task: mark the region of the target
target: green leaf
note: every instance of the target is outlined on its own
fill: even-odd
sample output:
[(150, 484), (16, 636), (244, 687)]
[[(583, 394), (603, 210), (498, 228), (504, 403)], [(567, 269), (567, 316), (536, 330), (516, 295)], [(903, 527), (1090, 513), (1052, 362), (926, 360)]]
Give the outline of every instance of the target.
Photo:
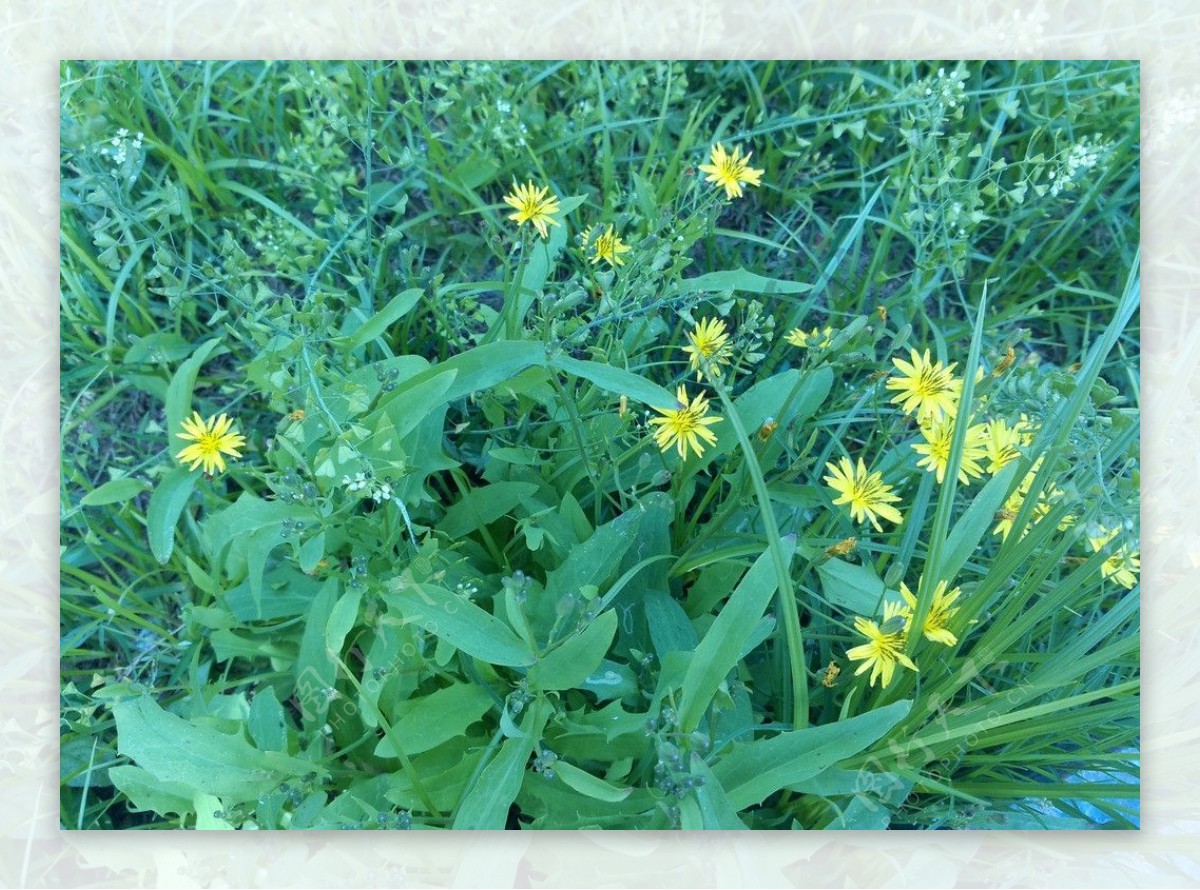
[(580, 633), (568, 639), (539, 660), (529, 671), (529, 681), (536, 689), (549, 690), (562, 690), (576, 688), (583, 684), (592, 672), (599, 667), (616, 633), (617, 619), (615, 610), (609, 610), (602, 613)]
[(117, 702), (113, 707), (118, 737), (118, 750), (161, 782), (179, 783), (197, 792), (218, 796), (228, 804), (248, 802), (275, 788), (283, 781), (312, 772), (325, 773), (324, 769), (311, 761), (298, 759), (276, 752), (258, 751), (238, 735), (229, 735), (212, 728), (193, 724), (160, 708), (150, 696)]
[(423, 288), (411, 288), (401, 292), (349, 336), (334, 338), (332, 342), (336, 346), (352, 349), (363, 345), (384, 334), (390, 326), (405, 316), (416, 306), (424, 292)]
[(942, 558), (942, 571), (946, 579), (953, 579), (977, 548), (983, 537), (996, 522), (995, 515), (1004, 503), (1011, 483), (1018, 469), (1018, 462), (1013, 462), (1003, 468), (981, 489), (961, 516), (953, 525), (947, 538)]
[(329, 708), (330, 695), (336, 675), (337, 666), (331, 658), (325, 643), (325, 632), (338, 595), (339, 581), (331, 577), (321, 588), (310, 606), (294, 669), (296, 673), (295, 698), (306, 728), (310, 731), (323, 725)]
[(164, 817), (177, 816), (181, 818), (193, 812), (194, 790), (184, 782), (160, 778), (140, 767), (129, 765), (123, 765), (109, 768), (109, 777), (116, 789), (125, 795), (132, 810), (136, 812), (152, 811)]
[(285, 717), (282, 707), (272, 686), (267, 685), (255, 694), (251, 703), (249, 716), (247, 722), (251, 737), (259, 750), (285, 752), (287, 738)]
[(199, 473), (178, 466), (167, 473), (151, 495), (146, 515), (147, 531), (151, 552), (160, 564), (164, 564), (169, 560), (173, 550), (175, 526), (192, 492)]
[(521, 723), (522, 736), (505, 740), (494, 760), (484, 769), (456, 812), (451, 828), (473, 830), (504, 829), (509, 808), (519, 792), (524, 781), (528, 761), (535, 745), (540, 739), (551, 709), (543, 699), (537, 698)]
[(464, 652), (489, 664), (511, 666), (530, 666), (536, 661), (534, 653), (506, 624), (463, 597), (443, 587), (413, 582), (407, 569), (403, 575), (385, 583), (389, 591), (383, 597), (393, 615), (389, 615), (385, 620), (415, 623), (427, 632), (445, 640)]
[(701, 757), (693, 753), (690, 760), (691, 766), (691, 775), (703, 777), (704, 783), (695, 790), (695, 797), (699, 810), (701, 828), (708, 830), (747, 830), (748, 826), (739, 817), (736, 810), (730, 802), (719, 780)]
[(617, 802), (625, 800), (634, 789), (627, 787), (618, 787), (585, 771), (563, 760), (555, 761), (553, 769), (557, 777), (570, 788), (590, 798), (607, 802)]
[(556, 355), (550, 361), (551, 366), (566, 373), (589, 380), (604, 390), (619, 395), (625, 395), (648, 406), (669, 409), (678, 408), (676, 397), (671, 392), (635, 373), (603, 363), (575, 359), (565, 355)]
[(438, 375), (450, 371), (458, 372), (449, 389), (445, 391), (443, 401), (450, 402), (475, 392), (489, 389), (510, 379), (526, 368), (545, 361), (546, 351), (542, 342), (507, 340), (480, 346), (454, 356), (414, 376), (397, 387), (394, 394), (399, 395), (409, 388), (417, 386)]
[(779, 789), (798, 783), (821, 772), (836, 763), (863, 751), (883, 736), (909, 712), (911, 701), (903, 700), (858, 716), (826, 725), (785, 732), (771, 738), (735, 745), (712, 769), (724, 788), (731, 805), (738, 810), (757, 804)]
[[(679, 718), (682, 731), (690, 732), (695, 729), (724, 678), (736, 666), (740, 655), (755, 629), (778, 586), (778, 578), (769, 550), (756, 560), (735, 589), (698, 646), (683, 681), (680, 699)], [(796, 537), (789, 535), (781, 541), (785, 558), (790, 561), (796, 546)]]
[(347, 591), (336, 601), (331, 611), (325, 630), (325, 643), (327, 650), (333, 653), (340, 653), (347, 634), (351, 631), (357, 618), (362, 592), (360, 588), (354, 588)]
[(200, 345), (192, 355), (179, 366), (168, 387), (165, 407), (166, 417), (166, 431), (168, 438), (168, 450), (173, 454), (183, 447), (175, 447), (181, 440), (177, 440), (176, 435), (181, 429), (182, 421), (190, 415), (193, 390), (199, 370), (212, 352), (221, 342), (220, 338), (213, 338)]
[(115, 503), (128, 501), (148, 488), (148, 484), (142, 480), (125, 477), (111, 480), (101, 485), (83, 497), (80, 502), (81, 506), (91, 507), (109, 505)]
[[(415, 428), (436, 409), (450, 401), (448, 393), (457, 375), (457, 370), (437, 366), (439, 372), (431, 376), (422, 372), (420, 382), (399, 388), (389, 395), (380, 400), (379, 407), (364, 417), (361, 422), (367, 427), (376, 427), (383, 416), (391, 422), (391, 429), (386, 431), (386, 436), (394, 440), (407, 434)], [(373, 437), (362, 444), (365, 450), (376, 443)], [(387, 454), (381, 453), (377, 457), (386, 458)]]
[(825, 599), (829, 602), (857, 615), (866, 616), (876, 615), (880, 610), (887, 590), (884, 581), (879, 577), (871, 566), (855, 564), (833, 557), (817, 566), (817, 573), (820, 578)]
[(439, 530), (453, 540), (460, 538), (502, 517), (524, 502), (538, 490), (538, 484), (526, 482), (497, 482), (492, 484), (472, 489), (464, 497), (449, 508), (439, 526)]
[(813, 289), (810, 283), (787, 281), (765, 277), (740, 268), (735, 270), (714, 272), (681, 281), (678, 290), (679, 294), (736, 291), (749, 292), (759, 294), (796, 294), (805, 293)]
[(450, 740), (464, 736), (468, 727), (483, 717), (492, 706), (494, 700), (482, 686), (466, 683), (458, 683), (420, 698), (399, 703), (392, 714), (392, 732), (379, 741), (374, 753), (382, 757), (398, 757), (392, 739), (398, 740), (405, 755), (412, 756), (435, 748)]

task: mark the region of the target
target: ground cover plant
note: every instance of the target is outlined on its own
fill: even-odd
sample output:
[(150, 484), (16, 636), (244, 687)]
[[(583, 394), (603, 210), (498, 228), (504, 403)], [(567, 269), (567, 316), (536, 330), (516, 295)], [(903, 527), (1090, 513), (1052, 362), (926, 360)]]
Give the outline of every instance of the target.
[(1138, 65), (1129, 62), (65, 62), (61, 69), (62, 243), (61, 825), (77, 829), (1048, 828), (1137, 827), (1139, 721)]

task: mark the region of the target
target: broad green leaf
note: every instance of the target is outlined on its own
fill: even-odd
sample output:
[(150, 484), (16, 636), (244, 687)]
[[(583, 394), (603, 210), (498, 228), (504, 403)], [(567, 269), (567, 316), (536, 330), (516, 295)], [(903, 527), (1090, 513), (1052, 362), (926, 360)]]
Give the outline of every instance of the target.
[(409, 313), (417, 304), (424, 291), (420, 288), (411, 288), (401, 292), (348, 337), (334, 338), (333, 344), (352, 349), (363, 345), (385, 333), (389, 327)]
[(151, 551), (160, 564), (165, 564), (173, 553), (175, 526), (193, 490), (199, 473), (177, 466), (165, 475), (153, 492), (147, 510), (147, 533)]
[(224, 805), (220, 799), (213, 795), (198, 792), (193, 795), (193, 803), (196, 813), (196, 830), (235, 830), (235, 826), (217, 814), (223, 812)]
[[(722, 681), (737, 663), (740, 655), (776, 591), (779, 582), (769, 550), (759, 557), (742, 579), (695, 650), (695, 655), (683, 679), (679, 709), (680, 726), (684, 732), (691, 732), (696, 728)], [(785, 558), (790, 561), (796, 545), (795, 536), (788, 536), (782, 542)]]
[(699, 809), (701, 828), (708, 830), (747, 830), (748, 826), (739, 817), (736, 810), (729, 801), (719, 780), (701, 757), (694, 753), (690, 757), (691, 775), (703, 777), (704, 783), (695, 790), (695, 799)]
[(502, 517), (536, 493), (538, 485), (526, 482), (498, 482), (470, 490), (464, 497), (449, 508), (438, 526), (439, 530), (452, 539), (458, 539)]
[(598, 527), (585, 542), (573, 548), (565, 561), (557, 568), (547, 573), (546, 596), (551, 603), (556, 603), (567, 595), (576, 593), (585, 586), (600, 587), (618, 571), (623, 557), (637, 538), (644, 512), (635, 508)]
[(826, 600), (850, 612), (863, 616), (872, 616), (881, 611), (887, 588), (871, 566), (855, 564), (834, 557), (816, 566)]
[(192, 409), (192, 395), (198, 373), (202, 365), (221, 342), (221, 338), (212, 338), (199, 346), (191, 356), (181, 364), (173, 376), (168, 388), (165, 407), (166, 417), (166, 431), (168, 438), (168, 451), (173, 455), (186, 446), (186, 441), (175, 437), (181, 430), (182, 421), (189, 416)]
[(536, 660), (533, 652), (506, 624), (463, 597), (443, 587), (413, 582), (406, 569), (405, 574), (386, 583), (389, 592), (383, 594), (390, 613), (386, 620), (415, 623), (427, 632), (445, 640), (462, 651), (489, 664), (511, 666), (531, 666)]
[(458, 683), (417, 699), (399, 703), (391, 717), (392, 732), (381, 739), (374, 752), (378, 757), (398, 757), (392, 740), (397, 740), (406, 755), (411, 756), (433, 749), (452, 739), (463, 736), (470, 725), (483, 717), (493, 705), (493, 699), (483, 687), (467, 683)]
[(795, 294), (806, 293), (812, 289), (812, 284), (768, 278), (740, 268), (735, 270), (713, 272), (684, 280), (679, 283), (678, 293), (709, 293), (729, 291), (739, 291), (760, 294)]
[[(829, 394), (833, 381), (832, 371), (826, 366), (804, 374), (795, 368), (774, 375), (753, 385), (734, 400), (738, 415), (745, 429), (751, 434), (759, 429), (769, 418), (779, 424), (782, 431), (802, 422), (812, 415)], [(688, 464), (688, 475), (698, 472), (713, 462), (718, 456), (735, 451), (738, 447), (737, 435), (728, 421), (711, 426), (718, 440), (702, 456)]]
[(238, 735), (229, 735), (206, 726), (195, 725), (162, 709), (148, 695), (116, 703), (113, 707), (118, 739), (118, 750), (160, 781), (183, 784), (192, 790), (221, 797), (229, 805), (251, 801), (285, 781), (311, 772), (324, 773), (324, 769), (314, 762), (291, 757), (281, 753), (259, 751)]
[(250, 706), (250, 711), (247, 723), (251, 737), (258, 748), (265, 751), (285, 751), (287, 738), (285, 717), (282, 707), (272, 686), (268, 685), (255, 694)]
[[(429, 376), (425, 373), (419, 374), (420, 382), (398, 389), (380, 400), (379, 407), (362, 419), (363, 424), (369, 427), (376, 427), (382, 417), (387, 417), (392, 426), (385, 434), (394, 439), (399, 439), (413, 430), (436, 409), (451, 400), (448, 394), (459, 372), (439, 364), (438, 373)], [(373, 443), (369, 438), (363, 447), (370, 447)]]
[(314, 571), (325, 554), (326, 532), (322, 530), (302, 544), (299, 551), (299, 565), (302, 571), (307, 572)]
[(325, 645), (330, 652), (336, 654), (340, 653), (347, 634), (352, 630), (358, 615), (358, 611), (362, 593), (361, 588), (348, 589), (335, 603), (325, 629)]
[(452, 385), (445, 395), (446, 401), (452, 401), (478, 391), (486, 390), (509, 380), (526, 368), (544, 362), (546, 353), (544, 345), (539, 342), (511, 340), (482, 345), (454, 356), (415, 376), (409, 383), (414, 385), (436, 374), (451, 370), (457, 371), (457, 375)]
[(156, 776), (148, 771), (136, 766), (123, 765), (109, 768), (109, 777), (116, 789), (127, 797), (131, 809), (136, 812), (152, 811), (164, 817), (176, 816), (183, 817), (193, 811), (194, 789), (184, 782)]
[(647, 380), (638, 374), (600, 362), (578, 360), (565, 355), (555, 355), (550, 362), (551, 366), (571, 375), (589, 380), (604, 390), (617, 395), (626, 395), (648, 406), (669, 409), (678, 408), (676, 396), (664, 388)]
[(881, 738), (909, 712), (911, 701), (903, 700), (855, 717), (820, 726), (783, 732), (771, 738), (737, 744), (713, 766), (713, 773), (721, 783), (732, 806), (739, 810), (759, 803), (772, 793), (816, 775), (833, 765), (864, 750)]
[(617, 618), (615, 611), (611, 609), (602, 613), (580, 633), (570, 638), (541, 658), (529, 671), (529, 681), (536, 689), (549, 690), (562, 690), (576, 688), (583, 684), (600, 665), (611, 644), (616, 632)]
[(541, 738), (550, 710), (549, 705), (539, 697), (533, 702), (521, 724), (522, 737), (509, 738), (503, 742), (497, 755), (484, 769), (456, 812), (451, 828), (472, 830), (504, 829), (509, 808), (519, 792), (525, 777), (527, 764), (534, 747)]
[(337, 671), (337, 667), (325, 644), (325, 632), (338, 595), (339, 583), (336, 578), (330, 578), (322, 587), (311, 604), (301, 641), (299, 654), (295, 666), (295, 698), (306, 728), (310, 731), (324, 724)]
[(563, 760), (554, 763), (553, 769), (557, 777), (570, 788), (590, 798), (607, 802), (618, 802), (626, 799), (634, 789), (627, 787), (618, 787), (585, 771)]
[(111, 480), (101, 485), (83, 497), (80, 502), (82, 506), (93, 507), (128, 501), (148, 488), (148, 484), (142, 480), (125, 477)]
[(953, 579), (977, 549), (980, 541), (996, 523), (995, 515), (1003, 505), (1010, 485), (1018, 469), (1018, 461), (1003, 468), (985, 484), (950, 530), (942, 556), (941, 568), (945, 579)]

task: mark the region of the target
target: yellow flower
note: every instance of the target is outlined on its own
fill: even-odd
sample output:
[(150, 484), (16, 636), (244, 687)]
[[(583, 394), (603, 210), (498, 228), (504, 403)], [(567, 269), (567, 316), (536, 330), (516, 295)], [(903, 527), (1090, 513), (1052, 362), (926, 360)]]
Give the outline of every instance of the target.
[(650, 423), (659, 427), (654, 434), (656, 442), (663, 453), (674, 445), (681, 457), (685, 457), (689, 446), (699, 458), (703, 452), (702, 439), (710, 445), (716, 443), (716, 437), (708, 427), (723, 420), (719, 417), (707, 417), (708, 400), (701, 392), (689, 403), (685, 387), (681, 384), (677, 390), (678, 409), (653, 408), (664, 416), (651, 419)]
[(985, 455), (988, 461), (986, 471), (991, 474), (995, 474), (1006, 465), (1020, 457), (1019, 445), (1023, 445), (1024, 421), (1020, 421), (1010, 428), (1003, 419), (995, 419), (987, 422), (985, 426), (984, 441)]
[[(1042, 462), (1042, 458), (1038, 457), (1015, 491), (1007, 498), (1002, 508), (997, 515), (998, 522), (992, 531), (1006, 540), (1011, 530), (1013, 521), (1023, 505)], [(1039, 498), (1033, 509), (1030, 525), (1036, 524), (1052, 511), (1054, 503), (1064, 496), (1063, 490), (1051, 484), (1040, 493)], [(1059, 524), (1059, 530), (1066, 530), (1074, 520), (1072, 516), (1066, 516)], [(1022, 536), (1028, 533), (1028, 525)]]
[(595, 264), (604, 259), (613, 267), (623, 265), (625, 261), (621, 255), (630, 251), (630, 247), (624, 243), (615, 233), (613, 225), (609, 225), (606, 231), (595, 240), (592, 245), (593, 253), (590, 262)]
[(939, 362), (931, 362), (928, 348), (922, 357), (914, 348), (911, 352), (911, 364), (895, 357), (891, 361), (902, 374), (888, 378), (885, 387), (899, 392), (890, 402), (900, 405), (905, 414), (912, 414), (915, 409), (918, 423), (955, 414), (962, 387), (961, 381), (952, 377), (952, 372), (957, 363), (944, 366)]
[[(921, 433), (926, 442), (913, 444), (912, 449), (926, 456), (916, 464), (936, 474), (938, 484), (943, 483), (948, 465), (955, 426), (953, 419), (943, 418), (922, 425)], [(986, 448), (985, 438), (986, 430), (983, 423), (968, 427), (957, 478), (964, 485), (970, 485), (970, 478), (977, 478), (983, 474), (978, 461), (984, 456)]]
[(741, 148), (735, 146), (732, 156), (727, 153), (719, 142), (711, 151), (711, 164), (699, 166), (699, 171), (709, 174), (704, 180), (724, 188), (728, 199), (743, 196), (742, 182), (759, 187), (763, 170), (748, 167), (748, 162), (752, 153), (741, 156)]
[[(858, 617), (854, 621), (856, 631), (868, 638), (868, 642), (847, 651), (847, 657), (852, 661), (864, 661), (855, 672), (855, 677), (870, 669), (869, 685), (873, 687), (876, 679), (882, 675), (882, 687), (886, 688), (891, 682), (897, 662), (916, 672), (918, 667), (904, 652), (906, 637), (904, 608), (900, 603), (888, 602), (884, 608), (883, 630), (873, 621)], [(898, 624), (900, 629), (890, 630)]]
[[(1140, 572), (1140, 551), (1136, 550), (1130, 552), (1127, 545), (1122, 545), (1119, 549), (1110, 555), (1101, 566), (1102, 576), (1106, 579), (1111, 577), (1114, 581), (1127, 589), (1132, 589), (1137, 582), (1137, 576)], [(1102, 529), (1098, 537), (1088, 536), (1088, 541), (1094, 552), (1099, 552), (1120, 532), (1119, 527), (1110, 529)]]
[(561, 224), (551, 216), (559, 210), (559, 203), (557, 197), (549, 194), (549, 187), (536, 188), (532, 181), (520, 186), (514, 180), (513, 193), (503, 197), (503, 201), (518, 212), (507, 217), (517, 222), (518, 226), (530, 221), (544, 240), (548, 236), (547, 223), (557, 226)]
[(798, 327), (789, 332), (785, 337), (786, 342), (794, 346), (801, 348), (809, 347), (814, 348), (822, 348), (832, 343), (833, 329), (827, 326), (824, 330), (814, 328), (808, 333)]
[(890, 504), (901, 499), (892, 492), (892, 487), (884, 483), (880, 472), (869, 473), (862, 459), (858, 459), (857, 470), (848, 457), (842, 457), (838, 465), (831, 463), (825, 465), (832, 475), (824, 477), (824, 481), (841, 496), (833, 501), (834, 505), (849, 504), (852, 518), (860, 523), (868, 519), (877, 531), (882, 531), (876, 515), (899, 525), (904, 520), (899, 511)]
[[(962, 591), (957, 587), (947, 593), (947, 581), (940, 581), (935, 589), (933, 601), (926, 615), (922, 633), (926, 639), (951, 647), (957, 643), (957, 638), (948, 628), (949, 621), (959, 609), (953, 605)], [(906, 619), (910, 624), (917, 605), (917, 599), (904, 582), (900, 582), (900, 593), (908, 607), (904, 613)]]
[(682, 349), (690, 354), (689, 367), (697, 372), (697, 381), (703, 381), (705, 370), (713, 376), (720, 376), (720, 364), (729, 365), (732, 349), (724, 320), (717, 319), (702, 319), (693, 330), (687, 333), (688, 344)]
[(194, 411), (192, 417), (182, 421), (183, 432), (175, 434), (180, 438), (194, 442), (177, 454), (176, 458), (183, 462), (191, 462), (190, 470), (194, 470), (203, 463), (205, 473), (211, 475), (214, 469), (224, 472), (225, 468), (222, 452), (235, 459), (241, 457), (240, 448), (244, 447), (245, 441), (243, 436), (231, 430), (233, 422), (223, 413), (203, 421), (198, 412)]

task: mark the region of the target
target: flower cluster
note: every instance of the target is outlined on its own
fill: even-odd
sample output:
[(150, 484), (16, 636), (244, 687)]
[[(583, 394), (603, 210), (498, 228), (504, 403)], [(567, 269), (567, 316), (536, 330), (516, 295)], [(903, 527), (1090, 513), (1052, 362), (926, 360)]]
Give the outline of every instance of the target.
[[(944, 482), (949, 463), (964, 381), (952, 374), (957, 363), (945, 364), (932, 360), (928, 348), (923, 354), (912, 348), (909, 362), (896, 357), (892, 360), (898, 372), (887, 380), (885, 388), (897, 391), (891, 402), (899, 405), (904, 413), (915, 417), (922, 440), (911, 446), (921, 457), (917, 465), (934, 474), (939, 484)], [(964, 486), (986, 474), (994, 474), (1021, 456), (1021, 447), (1029, 445), (1035, 431), (1025, 418), (1011, 425), (1004, 418), (994, 418), (973, 424), (969, 418), (957, 478)], [(983, 379), (982, 368), (976, 372), (976, 383)]]
[(378, 503), (382, 503), (389, 500), (393, 497), (393, 491), (389, 482), (380, 482), (365, 472), (357, 472), (353, 478), (347, 475), (343, 476), (341, 482), (348, 492), (353, 493), (365, 492), (367, 496)]
[[(514, 179), (511, 192), (501, 198), (514, 212), (507, 217), (519, 226), (530, 223), (544, 241), (548, 236), (548, 226), (562, 226), (555, 216), (562, 209), (558, 197), (551, 193), (548, 186), (538, 186), (531, 180), (519, 185)], [(711, 151), (711, 165), (700, 165), (699, 169), (709, 174), (705, 180), (723, 189), (729, 199), (743, 196), (743, 184), (758, 186), (763, 170), (749, 167), (748, 163), (751, 153), (741, 154), (741, 147), (735, 147), (732, 154), (727, 153), (719, 142)], [(590, 238), (590, 263), (596, 264), (603, 260), (613, 267), (624, 265), (623, 255), (631, 249), (616, 232), (614, 225), (609, 224), (600, 235)]]
[[(863, 662), (855, 672), (856, 677), (870, 669), (869, 685), (874, 686), (876, 678), (882, 678), (882, 685), (885, 689), (892, 681), (897, 663), (913, 671), (918, 671), (917, 665), (905, 652), (911, 627), (918, 603), (916, 595), (902, 582), (900, 588), (903, 603), (891, 601), (885, 603), (882, 624), (856, 616), (854, 622), (856, 631), (867, 638), (867, 642), (848, 650), (846, 655), (849, 660)], [(948, 582), (940, 581), (934, 590), (932, 602), (926, 614), (921, 631), (926, 640), (950, 647), (957, 644), (958, 638), (948, 627), (959, 609), (955, 604), (961, 593), (958, 586), (947, 592)]]

